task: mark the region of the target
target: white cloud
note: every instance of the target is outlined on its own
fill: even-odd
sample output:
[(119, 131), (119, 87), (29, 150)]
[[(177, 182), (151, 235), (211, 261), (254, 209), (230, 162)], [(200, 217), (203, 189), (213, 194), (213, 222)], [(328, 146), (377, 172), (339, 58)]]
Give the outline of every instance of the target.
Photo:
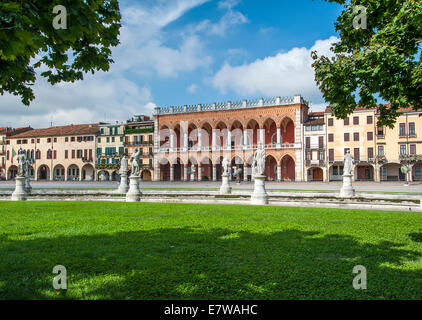
[(251, 63), (238, 66), (232, 66), (226, 62), (223, 66), (214, 76), (211, 80), (212, 84), (222, 92), (226, 92), (232, 90), (243, 96), (261, 94), (269, 96), (280, 95), (292, 95), (300, 92), (305, 98), (313, 100), (321, 100), (321, 95), (314, 80), (314, 72), (311, 65), (313, 61), (310, 55), (311, 51), (317, 50), (320, 55), (332, 56), (332, 52), (329, 49), (332, 43), (339, 40), (335, 37), (330, 37), (329, 39), (316, 41), (314, 45), (310, 48), (294, 48), (286, 52), (281, 52), (276, 55), (257, 60)]
[(242, 1), (240, 0), (224, 0), (226, 1), (222, 1), (218, 2), (218, 7), (222, 9), (231, 9), (237, 5)]
[(193, 84), (187, 87), (187, 91), (193, 94), (197, 91), (198, 87), (196, 84)]

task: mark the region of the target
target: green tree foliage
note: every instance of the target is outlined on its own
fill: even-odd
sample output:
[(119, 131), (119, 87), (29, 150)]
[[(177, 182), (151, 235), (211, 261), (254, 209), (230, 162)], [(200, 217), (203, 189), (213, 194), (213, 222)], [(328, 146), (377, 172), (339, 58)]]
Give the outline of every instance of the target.
[[(334, 44), (331, 49), (334, 53), (334, 57), (318, 56), (316, 52), (312, 53), (316, 81), (323, 94), (324, 99), (329, 102), (334, 115), (339, 118), (344, 118), (355, 110), (357, 105), (368, 108), (377, 107), (377, 96), (390, 103), (390, 107), (383, 105), (379, 105), (380, 115), (378, 125), (384, 125), (393, 126), (399, 114), (398, 109), (413, 106), (414, 110), (422, 109), (422, 81), (421, 54), (420, 49), (422, 38), (422, 0), (325, 0), (341, 4), (344, 8), (335, 25), (336, 30), (340, 33), (340, 41)], [(359, 5), (366, 7), (367, 28), (356, 28), (353, 22), (362, 11), (354, 13), (354, 8)]]
[[(62, 81), (71, 82), (83, 80), (83, 72), (108, 71), (111, 63), (111, 48), (120, 44), (118, 39), (121, 18), (118, 0), (23, 0), (18, 1), (8, 0), (1, 0), (0, 5), (0, 94), (7, 92), (20, 97), (23, 104), (28, 105), (35, 98), (31, 86), (36, 80), (35, 68), (40, 68), (42, 77), (46, 77), (52, 85)], [(67, 13), (67, 29), (54, 29), (53, 20), (58, 14), (53, 14), (53, 8), (58, 5), (65, 6)]]

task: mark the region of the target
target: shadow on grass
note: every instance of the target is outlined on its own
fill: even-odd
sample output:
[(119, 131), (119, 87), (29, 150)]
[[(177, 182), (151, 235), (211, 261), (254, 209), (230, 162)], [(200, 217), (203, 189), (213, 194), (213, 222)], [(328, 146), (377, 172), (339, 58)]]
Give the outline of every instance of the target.
[[(62, 298), (101, 299), (422, 299), (422, 269), (403, 270), (402, 265), (406, 261), (420, 261), (421, 253), (400, 248), (402, 244), (387, 242), (375, 244), (362, 244), (352, 237), (343, 235), (323, 235), (317, 232), (290, 230), (268, 234), (240, 232), (224, 229), (203, 230), (192, 228), (176, 228), (108, 234), (67, 236), (12, 241), (3, 235), (0, 240), (0, 299), (39, 299)], [(57, 296), (51, 285), (54, 275), (51, 270), (58, 264), (65, 265), (68, 273), (68, 291)], [(352, 288), (352, 270), (355, 265), (364, 265), (368, 273), (368, 289), (359, 291)]]

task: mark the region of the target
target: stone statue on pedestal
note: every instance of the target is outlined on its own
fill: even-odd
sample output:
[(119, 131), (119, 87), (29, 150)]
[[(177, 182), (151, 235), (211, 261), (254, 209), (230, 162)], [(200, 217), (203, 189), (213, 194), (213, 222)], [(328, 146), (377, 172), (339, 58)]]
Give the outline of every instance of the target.
[(119, 173), (120, 175), (124, 175), (127, 174), (128, 168), (128, 158), (127, 160), (126, 155), (123, 155), (120, 159), (120, 166)]
[(268, 204), (268, 195), (265, 189), (265, 166), (266, 156), (265, 149), (261, 143), (258, 148), (253, 157), (252, 169), (252, 173), (254, 178), (254, 190), (251, 196), (251, 203), (254, 204), (263, 205)]
[(255, 153), (253, 157), (252, 170), (253, 175), (264, 175), (265, 171), (265, 164), (266, 154), (262, 144), (260, 144), (257, 151)]
[(343, 175), (352, 175), (353, 160), (353, 156), (351, 155), (349, 150), (347, 150), (347, 152), (344, 156), (344, 164)]
[(26, 200), (27, 198), (28, 192), (26, 188), (25, 187), (26, 181), (28, 178), (28, 170), (29, 168), (27, 162), (27, 158), (25, 153), (21, 148), (16, 156), (18, 170), (16, 178), (16, 186), (11, 199), (15, 201), (19, 201)]
[(340, 191), (340, 197), (345, 198), (351, 198), (355, 195), (355, 191), (352, 185), (353, 169), (353, 158), (349, 150), (348, 150), (344, 156), (343, 178), (343, 185)]
[(27, 161), (27, 159), (26, 155), (24, 151), (20, 149), (16, 157), (18, 169), (17, 176), (20, 177), (25, 177), (26, 179), (27, 173), (27, 169), (29, 169), (29, 168), (26, 163)]
[(225, 157), (224, 156), (222, 163), (223, 170), (222, 175), (222, 184), (220, 188), (220, 194), (230, 194), (232, 190), (232, 189), (229, 182), (229, 175), (228, 171), (229, 167), (229, 160)]
[(223, 173), (228, 173), (229, 161), (226, 157), (224, 157), (222, 163), (223, 169)]
[(134, 152), (131, 157), (130, 159), (131, 165), (131, 175), (134, 176), (139, 176), (140, 164), (140, 152), (138, 148), (135, 148)]

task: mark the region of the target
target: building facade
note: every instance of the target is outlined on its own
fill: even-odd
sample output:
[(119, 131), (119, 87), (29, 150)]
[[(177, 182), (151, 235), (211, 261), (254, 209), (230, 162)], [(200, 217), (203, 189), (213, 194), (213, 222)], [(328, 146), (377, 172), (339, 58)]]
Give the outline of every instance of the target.
[(145, 115), (137, 115), (126, 122), (124, 143), (125, 153), (130, 156), (137, 149), (139, 149), (141, 153), (141, 179), (144, 181), (152, 180), (154, 172), (153, 162), (154, 156), (154, 121), (149, 117)]
[(324, 117), (324, 112), (315, 112), (309, 113), (307, 121), (304, 124), (304, 154), (305, 176), (305, 181), (327, 181), (326, 154), (326, 131)]
[(83, 124), (81, 125), (58, 126), (41, 129), (35, 129), (7, 137), (6, 165), (7, 179), (12, 179), (16, 176), (17, 170), (15, 156), (21, 148), (33, 163), (30, 169), (31, 178), (35, 180), (82, 181), (91, 181), (95, 179), (95, 138), (98, 133), (98, 124)]
[(97, 180), (102, 181), (118, 181), (119, 177), (118, 172), (120, 164), (120, 158), (125, 154), (124, 145), (124, 137), (126, 125), (123, 123), (116, 123), (112, 124), (108, 123), (101, 123), (98, 125), (99, 129), (99, 133), (96, 138), (97, 142), (96, 149), (96, 162), (95, 166), (97, 175)]
[(278, 97), (266, 100), (262, 99), (251, 101), (244, 100), (239, 102), (216, 103), (204, 105), (162, 108), (156, 108), (154, 115), (155, 139), (154, 180), (185, 181), (220, 180), (222, 172), (221, 164), (225, 156), (231, 163), (231, 168), (242, 168), (242, 180), (251, 180), (251, 168), (253, 155), (259, 145), (263, 145), (266, 151), (266, 166), (265, 173), (268, 180), (289, 181), (304, 181), (303, 162), (303, 123), (307, 120), (308, 110), (308, 103), (299, 95), (289, 98), (283, 98)]

